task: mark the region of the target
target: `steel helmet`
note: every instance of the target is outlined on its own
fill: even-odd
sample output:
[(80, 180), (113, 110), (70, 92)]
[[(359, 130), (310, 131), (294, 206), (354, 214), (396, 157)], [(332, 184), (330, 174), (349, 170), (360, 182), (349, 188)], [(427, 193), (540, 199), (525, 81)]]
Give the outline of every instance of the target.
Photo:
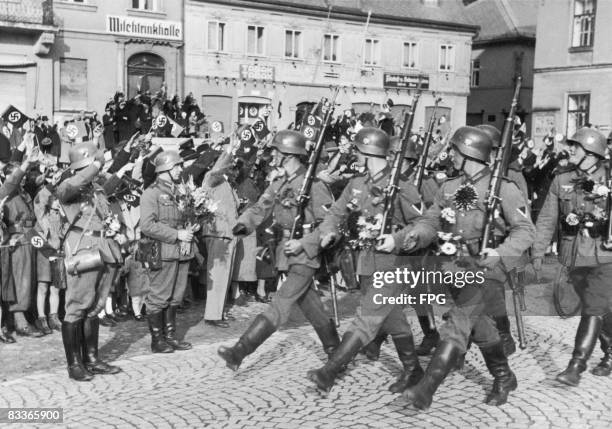
[(484, 131), (476, 127), (468, 126), (458, 128), (453, 135), (450, 141), (452, 147), (464, 156), (487, 164), (490, 160), (490, 155), (493, 144), (488, 134)]
[(587, 127), (583, 127), (576, 132), (571, 138), (566, 141), (569, 143), (574, 143), (578, 144), (587, 152), (592, 153), (602, 158), (606, 157), (607, 144), (605, 136), (597, 130)]
[(308, 155), (308, 152), (306, 148), (306, 138), (299, 132), (292, 130), (282, 130), (275, 135), (270, 146), (284, 154), (301, 155)]
[(99, 149), (95, 144), (87, 142), (77, 144), (72, 147), (69, 152), (69, 160), (71, 164), (70, 166), (71, 170), (77, 170), (88, 166), (92, 164)]
[(156, 156), (154, 161), (155, 169), (155, 173), (159, 173), (171, 170), (175, 166), (183, 163), (183, 159), (180, 156), (178, 152), (174, 151), (163, 151)]
[(355, 138), (355, 146), (362, 154), (380, 157), (386, 157), (391, 145), (389, 135), (380, 129), (373, 127), (363, 127), (357, 134)]
[(492, 142), (493, 146), (493, 148), (497, 148), (500, 146), (501, 142), (501, 132), (495, 127), (491, 125), (486, 124), (482, 124), (475, 127), (483, 131), (488, 135)]

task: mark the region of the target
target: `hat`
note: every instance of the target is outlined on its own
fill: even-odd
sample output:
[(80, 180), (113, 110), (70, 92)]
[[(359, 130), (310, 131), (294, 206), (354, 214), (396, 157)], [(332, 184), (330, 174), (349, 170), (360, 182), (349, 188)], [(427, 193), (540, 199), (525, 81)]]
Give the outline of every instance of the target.
[(44, 123), (44, 121), (48, 121), (49, 120), (48, 116), (44, 115), (41, 117), (42, 122), (43, 121)]

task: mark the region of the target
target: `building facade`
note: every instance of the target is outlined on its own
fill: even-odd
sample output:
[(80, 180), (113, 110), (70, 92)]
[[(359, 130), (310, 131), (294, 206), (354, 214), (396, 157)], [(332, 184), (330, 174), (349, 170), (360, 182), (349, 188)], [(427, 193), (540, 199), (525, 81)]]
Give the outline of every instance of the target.
[(551, 130), (566, 135), (571, 135), (580, 127), (589, 124), (599, 128), (608, 135), (612, 118), (612, 99), (609, 95), (612, 90), (612, 29), (608, 24), (612, 18), (612, 2), (600, 0), (541, 0), (539, 8), (537, 30), (537, 40), (535, 60), (533, 105), (534, 117), (533, 137), (538, 140)]
[(526, 123), (527, 129), (531, 131), (532, 115), (533, 81), (533, 68), (535, 51), (537, 7), (538, 3), (531, 0), (477, 0), (466, 7), (466, 13), (472, 22), (481, 28), (473, 43), (471, 62), (470, 93), (468, 100), (467, 125), (491, 124), (501, 130), (508, 113), (513, 95), (517, 75), (523, 78), (517, 106), (517, 112), (522, 121)]
[(119, 90), (131, 98), (140, 90), (150, 90), (153, 94), (165, 83), (169, 96), (183, 93), (183, 0), (54, 0), (55, 20), (60, 29), (51, 51), (53, 62), (53, 112), (56, 117), (68, 116), (81, 111), (103, 113), (105, 104)]
[(269, 126), (281, 129), (301, 120), (304, 113), (323, 97), (331, 96), (331, 87), (341, 87), (338, 101), (342, 109), (355, 109), (356, 113), (377, 110), (390, 99), (394, 116), (398, 118), (412, 101), (419, 79), (424, 90), (415, 117), (415, 126), (424, 126), (434, 105), (434, 94), (442, 98), (441, 109), (453, 127), (465, 124), (471, 45), (476, 28), (463, 17), (463, 4), (459, 1), (407, 0), (401, 4), (395, 1), (308, 1), (187, 0), (185, 6), (185, 88), (200, 102), (209, 120), (219, 120), (228, 128), (264, 115), (268, 117)]

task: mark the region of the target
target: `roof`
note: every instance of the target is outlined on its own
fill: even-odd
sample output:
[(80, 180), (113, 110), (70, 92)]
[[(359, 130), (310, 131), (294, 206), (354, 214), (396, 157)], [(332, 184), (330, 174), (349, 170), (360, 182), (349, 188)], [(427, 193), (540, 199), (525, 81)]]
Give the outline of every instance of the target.
[(489, 42), (520, 38), (535, 39), (538, 1), (530, 0), (478, 0), (465, 7), (465, 13), (472, 23), (479, 26), (480, 30), (474, 42)]
[(466, 15), (462, 0), (256, 0), (195, 0), (207, 3), (227, 4), (234, 6), (253, 7), (278, 11), (306, 13), (312, 15), (327, 16), (331, 9), (331, 17), (337, 19), (357, 20), (365, 22), (369, 11), (371, 11), (370, 22), (397, 25), (410, 25), (451, 29), (475, 33), (477, 28)]

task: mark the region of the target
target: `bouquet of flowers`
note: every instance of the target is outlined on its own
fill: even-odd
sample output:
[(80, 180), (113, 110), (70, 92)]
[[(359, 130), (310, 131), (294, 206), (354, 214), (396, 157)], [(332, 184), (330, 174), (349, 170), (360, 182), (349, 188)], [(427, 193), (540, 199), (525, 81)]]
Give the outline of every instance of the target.
[(464, 184), (456, 190), (453, 196), (454, 203), (456, 208), (460, 211), (467, 211), (471, 210), (475, 208), (478, 201), (478, 194), (476, 190), (473, 185), (469, 184)]
[[(190, 176), (187, 182), (183, 182), (177, 186), (177, 191), (178, 207), (186, 222), (185, 227), (190, 229), (194, 232), (198, 231), (204, 223), (211, 223), (215, 218), (215, 214), (218, 208), (218, 203), (212, 200), (207, 192), (204, 188), (196, 186), (192, 177)], [(186, 243), (180, 242), (180, 255), (190, 255), (192, 243)]]
[(350, 248), (354, 250), (365, 250), (374, 248), (381, 232), (383, 217), (382, 213), (372, 216), (364, 216), (357, 212), (354, 212), (349, 215), (348, 224), (348, 243)]
[(578, 211), (569, 213), (562, 221), (565, 231), (570, 234), (576, 234), (582, 230), (584, 235), (592, 238), (596, 238), (602, 235), (605, 235), (607, 227), (607, 216), (605, 210), (600, 207), (596, 206), (591, 212)]
[(104, 227), (103, 231), (104, 233), (104, 237), (111, 238), (115, 241), (121, 246), (128, 242), (126, 235), (122, 231), (122, 226), (117, 214), (109, 213), (104, 220)]
[(605, 197), (609, 194), (610, 190), (603, 182), (596, 182), (589, 178), (585, 176), (574, 179), (572, 182), (574, 185), (574, 189), (579, 192), (582, 191), (585, 195), (585, 200), (593, 201)]

